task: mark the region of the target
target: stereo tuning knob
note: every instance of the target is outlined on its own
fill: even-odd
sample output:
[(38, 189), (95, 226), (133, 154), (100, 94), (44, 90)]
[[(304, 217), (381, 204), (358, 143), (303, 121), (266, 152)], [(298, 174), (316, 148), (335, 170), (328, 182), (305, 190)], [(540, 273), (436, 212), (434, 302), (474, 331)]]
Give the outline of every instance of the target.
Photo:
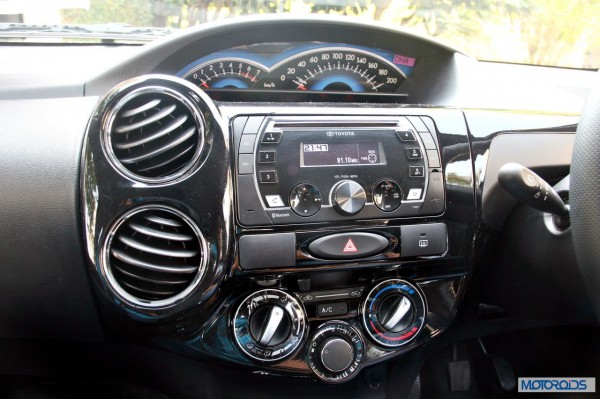
[(295, 352), (302, 340), (306, 327), (305, 315), (301, 305), (294, 297), (283, 291), (272, 289), (266, 289), (254, 293), (245, 298), (236, 311), (233, 323), (235, 339), (242, 352), (254, 359), (266, 362), (272, 362), (281, 360)]
[(366, 193), (362, 186), (357, 182), (350, 180), (344, 180), (339, 182), (332, 188), (331, 195), (331, 200), (334, 207), (341, 215), (354, 215), (362, 210), (366, 202)]

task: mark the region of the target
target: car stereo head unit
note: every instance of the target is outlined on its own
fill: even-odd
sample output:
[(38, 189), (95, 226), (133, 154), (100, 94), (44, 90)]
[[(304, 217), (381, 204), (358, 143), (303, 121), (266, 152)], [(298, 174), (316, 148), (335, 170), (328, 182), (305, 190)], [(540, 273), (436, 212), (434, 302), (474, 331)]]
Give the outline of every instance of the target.
[(412, 116), (384, 117), (262, 116), (254, 115), (237, 117), (232, 121), (233, 139), (236, 163), (237, 206), (239, 223), (248, 226), (334, 222), (349, 220), (394, 218), (441, 214), (444, 210), (445, 199), (442, 174), (442, 166), (436, 134), (427, 128), (427, 124), (434, 126), (430, 118)]

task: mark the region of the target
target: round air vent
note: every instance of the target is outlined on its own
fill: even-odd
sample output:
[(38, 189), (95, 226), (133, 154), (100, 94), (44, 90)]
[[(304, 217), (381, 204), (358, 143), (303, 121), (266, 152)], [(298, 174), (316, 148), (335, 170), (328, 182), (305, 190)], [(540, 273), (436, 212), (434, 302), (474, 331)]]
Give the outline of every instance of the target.
[(203, 149), (204, 141), (204, 122), (193, 102), (180, 92), (165, 86), (142, 86), (124, 95), (108, 112), (104, 121), (102, 138), (107, 155), (117, 169), (131, 179), (147, 183), (162, 183), (174, 180), (186, 174), (197, 164)]
[(112, 288), (119, 296), (133, 304), (149, 307), (158, 307), (173, 304), (189, 294), (201, 279), (205, 268), (207, 252), (206, 243), (197, 227), (187, 216), (170, 207), (151, 205), (137, 208), (124, 215), (110, 230), (104, 249), (102, 270)]

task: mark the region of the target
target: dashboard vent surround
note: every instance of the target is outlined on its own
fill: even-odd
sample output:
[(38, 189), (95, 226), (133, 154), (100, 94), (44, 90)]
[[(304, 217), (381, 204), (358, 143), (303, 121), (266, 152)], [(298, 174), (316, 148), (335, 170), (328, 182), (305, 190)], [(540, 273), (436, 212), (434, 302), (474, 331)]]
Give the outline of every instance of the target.
[(102, 271), (114, 291), (122, 298), (133, 304), (145, 307), (158, 307), (170, 305), (182, 299), (192, 291), (202, 278), (205, 268), (208, 252), (205, 240), (195, 224), (181, 212), (166, 206), (151, 205), (137, 208), (120, 218), (110, 231), (104, 249)]
[(198, 163), (204, 144), (204, 122), (193, 102), (180, 92), (167, 87), (157, 86), (150, 86), (136, 89), (127, 94), (112, 107), (108, 113), (103, 126), (103, 141), (108, 157), (119, 171), (131, 179), (147, 183), (165, 183), (179, 178), (187, 174)]

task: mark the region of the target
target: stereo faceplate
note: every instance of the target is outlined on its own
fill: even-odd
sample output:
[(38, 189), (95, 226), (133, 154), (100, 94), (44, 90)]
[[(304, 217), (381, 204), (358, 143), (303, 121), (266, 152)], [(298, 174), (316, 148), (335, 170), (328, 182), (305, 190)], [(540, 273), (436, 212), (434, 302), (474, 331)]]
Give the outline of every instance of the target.
[[(381, 117), (265, 116), (236, 117), (232, 124), (236, 163), (238, 214), (241, 225), (251, 226), (329, 222), (365, 219), (381, 219), (440, 214), (444, 211), (444, 193), (440, 159), (437, 141), (419, 117)], [(424, 209), (423, 203), (433, 192), (438, 200)], [(415, 118), (419, 123), (410, 123)]]

